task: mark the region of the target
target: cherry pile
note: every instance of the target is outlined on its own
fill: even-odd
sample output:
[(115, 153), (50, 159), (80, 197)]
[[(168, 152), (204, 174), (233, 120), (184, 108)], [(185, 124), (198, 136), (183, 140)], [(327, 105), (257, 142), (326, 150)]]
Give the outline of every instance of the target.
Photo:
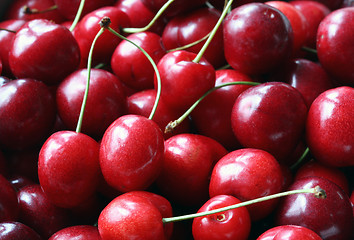
[(133, 239), (147, 240), (188, 239), (204, 240), (231, 239), (283, 240), (302, 239), (349, 240), (354, 238), (354, 4), (352, 0), (233, 1), (213, 0), (16, 0), (3, 3), (4, 11), (0, 21), (0, 240)]

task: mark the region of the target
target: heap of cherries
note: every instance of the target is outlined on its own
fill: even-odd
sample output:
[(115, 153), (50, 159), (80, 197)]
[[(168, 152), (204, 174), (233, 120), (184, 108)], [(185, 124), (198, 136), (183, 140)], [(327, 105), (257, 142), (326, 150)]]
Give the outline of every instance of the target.
[(66, 240), (73, 239), (98, 240), (129, 239), (150, 240), (185, 239), (208, 240), (228, 239), (287, 240), (349, 240), (354, 238), (354, 29), (354, 4), (352, 0), (231, 1), (225, 0), (16, 0), (10, 1), (0, 23), (0, 240)]

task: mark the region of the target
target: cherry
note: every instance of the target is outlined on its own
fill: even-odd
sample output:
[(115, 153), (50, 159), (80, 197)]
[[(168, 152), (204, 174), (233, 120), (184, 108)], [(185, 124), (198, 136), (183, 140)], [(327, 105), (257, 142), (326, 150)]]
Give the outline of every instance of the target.
[(9, 181), (13, 187), (14, 187), (16, 191), (18, 191), (24, 187), (26, 186), (36, 184), (32, 180), (24, 176), (18, 175), (17, 175), (9, 178)]
[(329, 8), (329, 9), (334, 10), (339, 9), (343, 2), (343, 0), (313, 0), (319, 2), (323, 4)]
[(317, 234), (313, 231), (305, 227), (293, 225), (285, 225), (281, 226), (277, 226), (270, 229), (265, 232), (260, 236), (256, 239), (259, 240), (295, 240), (299, 239), (306, 240), (322, 240), (322, 238)]
[(126, 192), (134, 190), (144, 190), (154, 182), (160, 173), (162, 168), (164, 147), (164, 141), (162, 133), (160, 129), (156, 123), (146, 117), (135, 115), (124, 115), (116, 120), (109, 126), (104, 135), (101, 142), (100, 153), (100, 164), (103, 176), (109, 185), (122, 192)]
[(49, 133), (53, 126), (56, 114), (54, 98), (46, 85), (42, 82), (31, 79), (18, 79), (9, 82), (1, 87), (0, 88), (0, 144), (2, 148), (19, 150), (31, 148), (42, 142)]
[(6, 221), (8, 222), (1, 222), (0, 225), (0, 235), (2, 240), (25, 240), (23, 239), (30, 240), (40, 240), (42, 239), (33, 229), (22, 223), (18, 222), (10, 221)]
[(283, 199), (276, 215), (276, 221), (277, 225), (297, 225), (309, 228), (318, 234), (321, 238), (326, 240), (331, 239), (351, 239), (352, 228), (353, 224), (353, 212), (349, 198), (342, 189), (332, 182), (326, 179), (318, 177), (305, 177), (294, 182), (289, 189), (300, 189), (317, 186), (321, 186), (325, 190), (327, 195), (326, 199), (318, 199), (305, 194), (301, 194), (288, 196)]
[[(167, 50), (178, 48), (197, 41), (208, 35), (215, 25), (220, 17), (221, 13), (217, 10), (212, 8), (201, 8), (183, 15), (179, 15), (170, 20), (165, 27), (162, 36), (162, 41)], [(226, 62), (223, 52), (223, 35), (222, 28), (219, 28), (205, 53), (203, 54), (204, 58), (216, 68), (223, 66)], [(186, 50), (197, 54), (200, 50), (205, 42), (205, 40), (183, 50)]]
[[(93, 137), (101, 138), (104, 132), (111, 123), (119, 117), (126, 113), (126, 98), (123, 87), (119, 79), (114, 75), (106, 70), (96, 69), (91, 69), (89, 92), (82, 125), (82, 132)], [(74, 72), (64, 79), (58, 87), (56, 97), (57, 106), (59, 115), (65, 126), (72, 130), (75, 130), (78, 120), (86, 87), (88, 73), (86, 68)]]
[[(250, 200), (261, 197), (280, 192), (282, 190), (283, 178), (281, 167), (274, 157), (269, 153), (262, 150), (249, 148), (245, 148), (230, 152), (218, 161), (213, 169), (210, 181), (209, 190), (210, 197), (222, 194), (232, 195), (242, 201)], [(278, 201), (276, 200), (273, 200), (255, 204), (247, 207), (253, 221), (261, 219), (270, 214), (275, 208)]]
[(315, 99), (309, 110), (307, 121), (306, 134), (307, 143), (311, 152), (316, 160), (322, 163), (333, 166), (353, 166), (354, 164), (353, 160), (354, 152), (353, 146), (354, 142), (353, 135), (348, 133), (353, 132), (354, 126), (351, 120), (353, 118), (354, 112), (352, 107), (354, 99), (354, 88), (342, 86), (325, 91)]
[[(132, 88), (138, 90), (150, 89), (154, 88), (154, 70), (151, 64), (144, 54), (135, 46), (126, 40), (121, 41), (112, 55), (111, 66), (113, 71), (123, 83)], [(145, 50), (151, 57), (156, 64), (167, 53), (161, 42), (161, 37), (155, 33), (149, 32), (142, 32), (140, 33), (135, 33), (128, 36), (127, 39), (135, 43)]]
[[(238, 239), (238, 240), (247, 239), (249, 235), (251, 227), (251, 222), (249, 213), (246, 207), (241, 207), (221, 213), (216, 214), (203, 217), (195, 218), (193, 221), (192, 230), (193, 228), (193, 236), (195, 240)], [(198, 211), (198, 213), (215, 209), (239, 203), (241, 203), (241, 201), (234, 197), (229, 195), (217, 195), (206, 202)]]
[(233, 9), (224, 20), (223, 28), (224, 38), (224, 53), (227, 61), (234, 69), (250, 75), (256, 75), (268, 73), (272, 71), (280, 65), (288, 60), (292, 51), (293, 41), (293, 35), (291, 25), (288, 19), (278, 10), (268, 5), (261, 3), (249, 3)]
[(122, 195), (121, 195), (111, 201), (103, 210), (98, 219), (98, 229), (102, 240), (124, 239), (144, 239), (148, 240), (165, 239), (164, 227), (161, 214), (157, 207), (149, 200), (147, 198), (137, 195), (127, 193)]
[(50, 240), (68, 240), (72, 239), (79, 240), (101, 240), (97, 227), (88, 225), (77, 225), (75, 226), (67, 227), (60, 230), (52, 235), (49, 239)]
[(345, 8), (342, 8), (332, 12), (322, 20), (318, 28), (316, 46), (319, 60), (324, 69), (330, 73), (337, 82), (347, 85), (354, 86), (354, 73), (352, 67), (354, 63), (354, 60), (351, 53), (354, 52), (354, 47), (352, 43), (354, 40), (354, 7), (349, 7)]
[(269, 152), (280, 162), (286, 164), (289, 156), (292, 154), (304, 133), (307, 114), (307, 107), (303, 97), (296, 89), (285, 83), (277, 82), (270, 82), (249, 88), (239, 95), (234, 104), (231, 115), (232, 128), (235, 135), (240, 142), (245, 147), (258, 148)]
[(39, 19), (30, 21), (23, 25), (14, 38), (12, 47), (9, 53), (9, 64), (14, 75), (18, 78), (33, 78), (45, 82), (46, 84), (53, 85), (58, 83), (61, 81), (78, 67), (80, 59), (79, 47), (71, 32), (63, 26), (54, 23), (48, 20)]
[(0, 87), (9, 82), (10, 81), (12, 81), (10, 79), (4, 76), (0, 76)]
[(213, 139), (201, 135), (191, 134), (180, 134), (169, 138), (165, 142), (165, 150), (163, 166), (161, 173), (156, 182), (158, 187), (162, 194), (172, 201), (179, 204), (190, 206), (198, 205), (204, 202), (208, 199), (208, 191), (210, 175), (213, 168), (217, 161), (227, 153), (224, 147)]
[(9, 221), (13, 221), (17, 219), (18, 215), (19, 209), (16, 192), (14, 188), (11, 184), (4, 176), (0, 175), (0, 222)]

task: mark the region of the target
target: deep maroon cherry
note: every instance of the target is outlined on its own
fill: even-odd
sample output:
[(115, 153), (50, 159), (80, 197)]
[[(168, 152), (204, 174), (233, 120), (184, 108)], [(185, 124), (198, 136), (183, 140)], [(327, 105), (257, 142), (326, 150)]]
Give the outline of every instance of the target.
[(0, 225), (0, 236), (2, 240), (42, 240), (42, 239), (33, 229), (22, 223), (13, 221), (9, 221), (5, 222), (1, 222)]
[(283, 225), (281, 226), (277, 226), (270, 229), (265, 232), (258, 237), (257, 240), (299, 240), (297, 239), (306, 240), (322, 240), (322, 238), (317, 234), (313, 231), (305, 227), (294, 225)]
[(50, 240), (73, 240), (71, 239), (80, 240), (101, 240), (101, 238), (97, 227), (89, 225), (77, 225), (75, 226), (67, 227), (60, 230), (52, 235), (49, 239)]
[(154, 182), (161, 172), (163, 162), (164, 144), (164, 140), (162, 132), (157, 124), (151, 120), (145, 117), (136, 115), (124, 115), (116, 120), (109, 126), (104, 135), (101, 142), (100, 153), (100, 165), (103, 176), (109, 185), (122, 192), (126, 192), (134, 190), (144, 190)]
[(294, 88), (287, 84), (279, 82), (270, 82), (249, 88), (239, 95), (234, 104), (231, 117), (232, 128), (236, 137), (244, 147), (258, 148), (269, 152), (280, 162), (286, 164), (289, 156), (292, 154), (304, 133), (307, 113), (307, 107), (303, 96)]
[(238, 70), (246, 74), (255, 75), (268, 73), (277, 68), (281, 64), (287, 61), (291, 53), (293, 44), (293, 35), (290, 23), (283, 13), (271, 6), (261, 3), (249, 3), (233, 9), (224, 20), (223, 30), (224, 36), (224, 51), (227, 62), (236, 70)]
[[(242, 207), (224, 212), (203, 217), (194, 218), (192, 228), (194, 240), (224, 240), (233, 239), (244, 240), (248, 239), (249, 234), (251, 229), (251, 221), (249, 213), (246, 207)], [(241, 201), (234, 197), (229, 195), (217, 195), (206, 202), (198, 211), (198, 213), (212, 210), (236, 204), (241, 203)]]
[(65, 27), (54, 23), (48, 20), (40, 19), (30, 21), (23, 25), (14, 38), (12, 47), (9, 53), (9, 63), (13, 74), (18, 78), (33, 78), (44, 82), (51, 85), (57, 84), (78, 67), (80, 60), (80, 53), (78, 44), (70, 31)]
[(47, 86), (42, 82), (30, 79), (18, 79), (9, 82), (1, 87), (0, 88), (0, 146), (9, 149), (21, 149), (30, 148), (42, 142), (49, 133), (53, 126), (55, 119), (56, 112), (55, 107), (55, 102), (53, 97)]
[(353, 210), (349, 198), (342, 189), (332, 182), (326, 179), (318, 177), (306, 177), (296, 181), (290, 186), (289, 190), (309, 188), (319, 186), (325, 190), (327, 197), (324, 199), (317, 198), (311, 194), (300, 194), (288, 196), (282, 199), (282, 201), (276, 216), (276, 221), (277, 225), (297, 225), (309, 228), (318, 234), (324, 240), (338, 239), (347, 240), (352, 239), (351, 237), (353, 222)]
[(353, 107), (354, 101), (354, 88), (344, 86), (328, 90), (319, 95), (314, 101), (309, 109), (306, 127), (306, 135), (307, 143), (311, 152), (316, 160), (327, 165), (340, 167), (345, 166), (354, 166), (354, 134), (348, 134), (354, 132), (354, 123), (352, 120), (354, 116), (354, 111)]
[(16, 192), (14, 188), (11, 184), (5, 177), (0, 174), (0, 222), (17, 220), (19, 209)]

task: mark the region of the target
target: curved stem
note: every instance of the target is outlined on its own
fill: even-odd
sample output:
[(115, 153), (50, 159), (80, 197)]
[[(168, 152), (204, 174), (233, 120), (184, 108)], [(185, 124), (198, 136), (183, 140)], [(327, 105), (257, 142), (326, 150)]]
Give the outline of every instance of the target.
[(80, 3), (79, 7), (74, 20), (69, 30), (72, 31), (73, 31), (76, 26), (78, 23), (80, 19), (85, 3), (85, 0), (81, 0)]
[(165, 133), (169, 133), (170, 132), (181, 123), (184, 119), (188, 117), (188, 116), (203, 99), (208, 95), (214, 91), (218, 89), (226, 86), (235, 85), (251, 85), (253, 86), (261, 84), (257, 82), (239, 81), (237, 82), (230, 82), (219, 85), (209, 90), (192, 105), (185, 113), (176, 120), (170, 122), (165, 128)]
[(198, 217), (201, 217), (210, 215), (223, 212), (241, 207), (247, 206), (253, 204), (269, 200), (277, 198), (291, 195), (295, 194), (308, 193), (314, 194), (315, 197), (325, 199), (326, 195), (325, 191), (318, 186), (315, 186), (317, 187), (306, 189), (300, 189), (288, 191), (263, 197), (232, 205), (208, 211), (180, 216), (175, 217), (163, 218), (162, 220), (164, 224), (174, 222), (191, 219)]
[(175, 1), (174, 0), (170, 0), (166, 2), (156, 14), (154, 17), (147, 26), (140, 28), (123, 28), (122, 31), (126, 33), (134, 33), (147, 31), (156, 21), (163, 13), (169, 6), (171, 4)]
[(293, 164), (290, 168), (293, 172), (303, 161), (308, 154), (309, 152), (309, 148), (307, 147), (301, 156), (296, 163)]
[(176, 48), (168, 50), (167, 51), (167, 52), (171, 52), (180, 50), (184, 50), (195, 45), (196, 45), (205, 40), (210, 36), (211, 32), (210, 32), (202, 38), (196, 41), (189, 44), (187, 44), (183, 46)]
[(40, 14), (52, 11), (57, 9), (58, 8), (57, 5), (54, 5), (50, 7), (47, 9), (43, 10), (33, 9), (26, 5), (26, 6), (23, 7), (23, 10), (24, 14)]
[(109, 27), (107, 29), (112, 33), (117, 36), (124, 40), (125, 40), (132, 44), (140, 50), (147, 58), (153, 67), (156, 75), (157, 81), (157, 91), (156, 98), (154, 104), (154, 105), (150, 114), (149, 119), (152, 120), (156, 111), (161, 94), (161, 79), (160, 74), (154, 61), (146, 51), (135, 43), (117, 32), (113, 29)]
[(0, 31), (5, 31), (16, 34), (17, 32), (9, 29), (1, 28), (0, 27)]

